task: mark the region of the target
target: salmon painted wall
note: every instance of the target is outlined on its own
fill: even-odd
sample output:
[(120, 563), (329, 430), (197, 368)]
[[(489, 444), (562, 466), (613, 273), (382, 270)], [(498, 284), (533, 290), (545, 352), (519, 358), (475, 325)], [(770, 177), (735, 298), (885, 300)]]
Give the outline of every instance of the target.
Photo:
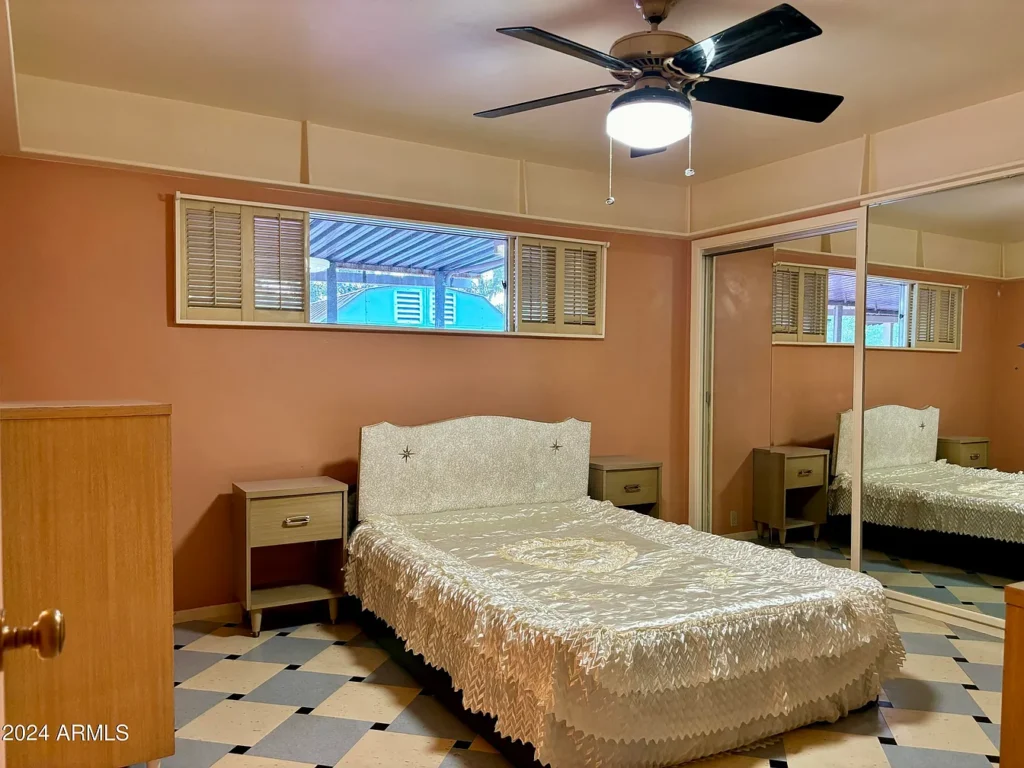
[(1024, 471), (1024, 384), (1024, 313), (1024, 279), (1003, 283), (999, 288), (996, 322), (993, 332), (994, 345), (990, 379), (991, 415), (988, 435), (990, 439), (990, 461), (994, 466), (1011, 471)]
[[(714, 259), (715, 280), (713, 374), (712, 493), (713, 532), (724, 533), (752, 528), (752, 448), (771, 444), (772, 369), (771, 320), (772, 300), (771, 293), (773, 249), (766, 249), (719, 256)], [(739, 515), (739, 526), (730, 525), (730, 514), (734, 509)]]
[[(714, 531), (720, 533), (753, 530), (751, 449), (764, 445), (799, 444), (831, 449), (837, 414), (852, 407), (853, 347), (774, 345), (770, 344), (771, 267), (774, 260), (804, 261), (851, 268), (851, 261), (774, 255), (770, 248), (716, 258), (716, 285), (713, 480)], [(870, 274), (964, 285), (963, 350), (956, 353), (872, 349), (866, 352), (865, 405), (899, 404), (917, 408), (931, 405), (940, 408), (940, 433), (989, 435), (992, 439), (993, 461), (1003, 468), (1024, 469), (1024, 448), (1016, 437), (1024, 426), (1024, 407), (1012, 399), (1021, 390), (1024, 350), (1015, 346), (1024, 342), (1024, 282), (1008, 283), (954, 275), (870, 265)], [(730, 511), (737, 510), (739, 525), (730, 525)]]
[[(354, 483), (360, 426), (385, 420), (407, 425), (472, 414), (497, 414), (545, 420), (575, 417), (593, 422), (592, 449), (594, 453), (632, 453), (665, 461), (665, 517), (686, 520), (686, 381), (689, 261), (687, 243), (679, 240), (616, 234), (437, 209), (267, 188), (247, 183), (134, 172), (0, 157), (0, 387), (5, 399), (148, 399), (172, 403), (175, 603), (177, 610), (232, 601), (229, 501), (232, 481), (325, 473)], [(172, 322), (174, 259), (173, 198), (175, 191), (203, 195), (593, 239), (609, 240), (606, 340), (571, 340), (290, 329), (179, 327)]]

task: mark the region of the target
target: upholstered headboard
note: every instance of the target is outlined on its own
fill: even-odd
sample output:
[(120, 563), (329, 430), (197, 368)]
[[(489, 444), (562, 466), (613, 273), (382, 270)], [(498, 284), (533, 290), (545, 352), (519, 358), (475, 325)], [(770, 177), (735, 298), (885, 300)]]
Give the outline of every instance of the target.
[[(939, 409), (934, 407), (917, 409), (896, 405), (883, 405), (864, 411), (864, 469), (868, 469), (914, 465), (935, 461), (938, 435)], [(840, 413), (835, 441), (834, 475), (849, 473), (852, 465), (853, 410)]]
[(359, 518), (380, 514), (397, 515), (572, 500), (587, 495), (591, 424), (571, 419), (556, 424), (496, 416), (473, 416), (419, 426), (405, 427), (384, 423), (361, 428), (359, 487)]

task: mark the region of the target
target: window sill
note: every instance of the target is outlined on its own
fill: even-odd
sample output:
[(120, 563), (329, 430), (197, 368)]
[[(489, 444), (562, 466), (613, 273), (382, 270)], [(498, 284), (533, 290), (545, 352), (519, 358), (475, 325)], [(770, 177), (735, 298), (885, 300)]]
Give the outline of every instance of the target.
[[(926, 353), (959, 353), (963, 349), (944, 349), (909, 347), (899, 347), (865, 346), (865, 351), (884, 351), (903, 352)], [(772, 346), (824, 347), (833, 348), (847, 348), (852, 349), (855, 345), (850, 343), (808, 342), (784, 341), (773, 341)]]
[(583, 340), (602, 340), (606, 337), (603, 332), (599, 334), (595, 333), (566, 334), (511, 331), (481, 331), (465, 329), (445, 329), (431, 328), (333, 324), (323, 323), (298, 323), (226, 320), (202, 320), (177, 318), (173, 325), (184, 327), (214, 327), (244, 329), (248, 328), (286, 330), (303, 330), (380, 333), (391, 334), (417, 334), (503, 338), (529, 338)]

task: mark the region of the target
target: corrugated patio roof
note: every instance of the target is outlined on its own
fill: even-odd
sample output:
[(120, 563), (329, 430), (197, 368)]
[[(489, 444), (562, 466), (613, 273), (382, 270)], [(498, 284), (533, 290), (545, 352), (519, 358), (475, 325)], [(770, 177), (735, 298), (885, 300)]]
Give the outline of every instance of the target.
[(440, 269), (454, 274), (478, 274), (505, 265), (505, 237), (492, 237), (406, 228), (352, 221), (312, 217), (310, 221), (310, 256), (325, 259), (346, 268), (359, 269), (383, 269), (431, 275)]
[[(898, 313), (901, 307), (905, 286), (901, 280), (871, 275), (868, 280), (866, 308), (869, 313)], [(853, 307), (855, 305), (856, 289), (856, 273), (849, 270), (830, 269), (828, 281), (828, 300), (830, 304), (839, 304)]]

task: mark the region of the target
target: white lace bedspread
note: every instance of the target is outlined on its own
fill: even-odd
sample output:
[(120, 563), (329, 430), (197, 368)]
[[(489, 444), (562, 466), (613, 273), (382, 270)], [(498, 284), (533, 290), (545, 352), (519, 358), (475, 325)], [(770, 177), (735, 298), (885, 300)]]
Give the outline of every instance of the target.
[(368, 608), (391, 625), (411, 650), (449, 673), (467, 708), (495, 715), (499, 732), (533, 744), (541, 761), (555, 766), (664, 766), (737, 747), (816, 720), (833, 720), (875, 698), (881, 680), (897, 670), (904, 651), (878, 582), (868, 577), (748, 543), (712, 536), (584, 498), (575, 502), (370, 518), (358, 527), (351, 540), (345, 586)]
[[(924, 464), (868, 470), (864, 474), (862, 516), (864, 521), (889, 526), (968, 535), (1024, 544), (1024, 474), (966, 468), (941, 460)], [(832, 514), (849, 515), (851, 511), (851, 480), (849, 474), (841, 474), (834, 481), (830, 510)]]

